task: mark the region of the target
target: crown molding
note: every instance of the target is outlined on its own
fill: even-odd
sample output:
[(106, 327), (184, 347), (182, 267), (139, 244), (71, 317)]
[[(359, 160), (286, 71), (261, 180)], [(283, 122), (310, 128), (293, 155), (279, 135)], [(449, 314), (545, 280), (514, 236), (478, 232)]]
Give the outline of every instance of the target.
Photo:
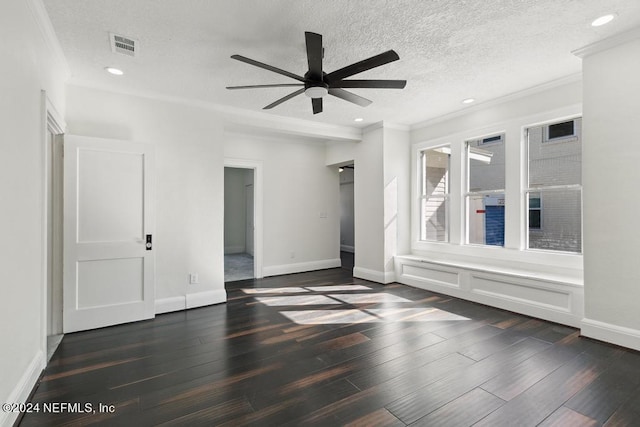
[(413, 124), (409, 127), (412, 131), (471, 114), (477, 111), (487, 108), (497, 106), (521, 99), (558, 87), (582, 81), (582, 71), (556, 79), (519, 91), (469, 106), (461, 110), (459, 110)]
[(162, 94), (157, 92), (145, 91), (120, 90), (100, 85), (88, 85), (68, 83), (68, 86), (102, 91), (117, 94), (137, 97), (157, 101), (178, 104), (205, 109), (216, 112), (224, 122), (236, 125), (237, 127), (258, 128), (263, 128), (273, 132), (339, 141), (360, 141), (362, 137), (362, 129), (358, 128), (324, 123), (247, 110), (241, 108), (226, 106), (203, 100)]
[(636, 39), (640, 39), (640, 26), (633, 29), (604, 39), (572, 51), (574, 55), (584, 59), (584, 58), (596, 53), (609, 49)]
[(386, 121), (383, 120), (372, 124), (362, 128), (362, 134), (373, 131), (377, 129), (390, 129), (404, 131), (411, 131), (411, 127), (407, 125)]
[(40, 31), (45, 43), (47, 49), (51, 52), (54, 59), (62, 68), (67, 78), (71, 77), (71, 71), (61, 46), (42, 0), (27, 0), (26, 2), (31, 13)]

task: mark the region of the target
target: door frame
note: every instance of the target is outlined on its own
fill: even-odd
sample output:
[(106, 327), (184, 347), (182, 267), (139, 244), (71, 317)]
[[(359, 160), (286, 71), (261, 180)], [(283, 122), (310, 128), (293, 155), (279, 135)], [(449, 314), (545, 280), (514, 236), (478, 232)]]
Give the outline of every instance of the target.
[[(42, 206), (43, 211), (41, 227), (41, 256), (42, 276), (41, 299), (40, 303), (42, 316), (41, 323), (41, 350), (44, 356), (44, 363), (46, 364), (49, 311), (47, 298), (49, 282), (47, 266), (49, 254), (49, 246), (60, 247), (62, 236), (61, 221), (53, 221), (52, 225), (53, 229), (51, 234), (53, 242), (49, 242), (48, 231), (48, 220), (49, 176), (52, 172), (53, 160), (50, 155), (53, 151), (53, 147), (49, 147), (50, 142), (47, 135), (50, 131), (54, 137), (62, 137), (66, 130), (66, 123), (47, 95), (46, 91), (41, 90), (41, 136), (42, 146), (41, 164)], [(54, 252), (53, 267), (55, 281), (57, 272), (62, 273), (62, 253)], [(55, 205), (56, 200), (62, 204), (62, 196), (54, 187), (52, 197)], [(62, 301), (60, 301), (60, 312), (55, 315), (59, 317), (60, 327), (62, 330)]]
[(254, 187), (254, 277), (259, 279), (263, 277), (263, 169), (262, 161), (258, 160), (233, 158), (224, 158), (224, 167), (238, 168), (243, 169), (252, 169), (254, 173), (253, 175)]

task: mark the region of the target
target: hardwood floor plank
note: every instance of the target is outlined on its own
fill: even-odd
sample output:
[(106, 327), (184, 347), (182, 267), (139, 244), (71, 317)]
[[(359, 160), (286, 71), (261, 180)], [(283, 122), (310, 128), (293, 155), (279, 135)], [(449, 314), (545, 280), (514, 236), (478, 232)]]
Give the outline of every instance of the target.
[(440, 426), (445, 427), (470, 426), (503, 405), (504, 401), (479, 388), (476, 388), (469, 392), (441, 407), (410, 425), (415, 426), (433, 427)]
[(578, 356), (583, 351), (580, 347), (568, 345), (561, 346), (558, 345), (549, 347), (547, 350), (535, 355), (518, 365), (502, 371), (499, 375), (484, 383), (481, 387), (485, 390), (504, 400), (508, 401), (520, 394), (563, 365)]
[(560, 407), (575, 394), (592, 382), (602, 373), (606, 370), (607, 363), (583, 353), (556, 370), (488, 416), (476, 425), (490, 427), (520, 425), (535, 425), (541, 422)]
[(346, 424), (345, 427), (404, 427), (404, 424), (385, 409), (380, 409), (363, 416)]
[(526, 338), (526, 336), (520, 333), (508, 331), (497, 335), (489, 339), (478, 342), (460, 350), (459, 353), (473, 360), (479, 361), (489, 356), (494, 353), (510, 346)]
[(602, 424), (584, 415), (570, 409), (564, 406), (562, 406), (554, 412), (546, 419), (537, 426), (542, 427), (594, 427), (601, 426)]
[(633, 426), (637, 424), (638, 420), (640, 420), (640, 387), (637, 387), (632, 393), (626, 401), (619, 407), (615, 411), (611, 417), (604, 424), (605, 427), (614, 427)]
[(388, 410), (406, 424), (410, 424), (427, 415), (442, 406), (477, 387), (499, 374), (502, 370), (518, 364), (539, 352), (547, 348), (550, 344), (527, 338), (502, 351), (442, 379), (386, 406)]
[(428, 385), (447, 375), (475, 362), (458, 354), (454, 353), (448, 356), (432, 362), (403, 375), (393, 376), (389, 380), (349, 396), (310, 414), (298, 422), (302, 424), (332, 423), (341, 424), (351, 421), (383, 408), (387, 404), (411, 393), (417, 389)]
[(627, 400), (629, 395), (640, 386), (640, 355), (634, 355), (627, 354), (630, 358), (623, 355), (602, 375), (571, 398), (564, 406), (595, 420), (600, 424), (604, 424), (619, 406)]

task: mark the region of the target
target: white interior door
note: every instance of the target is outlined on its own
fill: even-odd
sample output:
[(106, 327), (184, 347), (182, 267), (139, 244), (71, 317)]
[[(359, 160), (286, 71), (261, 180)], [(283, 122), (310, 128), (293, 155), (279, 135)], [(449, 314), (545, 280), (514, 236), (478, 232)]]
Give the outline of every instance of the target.
[(154, 266), (153, 233), (154, 229), (153, 200), (153, 154), (151, 146), (122, 141), (73, 136), (66, 136), (64, 146), (64, 296), (63, 328), (65, 333), (102, 327), (154, 317)]

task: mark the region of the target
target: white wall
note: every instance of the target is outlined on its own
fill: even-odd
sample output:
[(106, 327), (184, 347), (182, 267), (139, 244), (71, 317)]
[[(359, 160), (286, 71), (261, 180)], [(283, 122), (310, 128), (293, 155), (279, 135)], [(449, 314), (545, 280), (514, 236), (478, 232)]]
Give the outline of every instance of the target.
[(364, 131), (362, 141), (356, 145), (354, 152), (355, 164), (354, 202), (355, 230), (354, 276), (384, 283), (384, 200), (383, 196), (384, 184), (383, 162), (384, 156), (383, 150), (384, 130), (381, 126), (375, 126)]
[(246, 233), (246, 219), (245, 175), (248, 170), (244, 169), (225, 167), (224, 174), (224, 254), (240, 253), (244, 253), (246, 249), (245, 241)]
[(411, 156), (410, 133), (407, 129), (385, 124), (384, 133), (384, 176), (385, 190), (384, 194), (385, 202), (385, 272), (393, 271), (393, 256), (400, 254), (406, 254), (410, 252), (411, 177), (410, 172)]
[[(223, 185), (224, 179), (223, 128), (215, 113), (200, 107), (106, 92), (98, 90), (69, 86), (67, 92), (67, 121), (70, 134), (134, 141), (153, 144), (156, 152), (156, 235), (154, 240), (156, 253), (156, 300), (170, 305), (160, 311), (184, 308), (196, 300), (201, 304), (225, 301), (223, 251)], [(189, 272), (199, 273), (200, 284), (188, 285)]]
[(408, 129), (381, 122), (364, 129), (361, 142), (328, 144), (326, 151), (326, 164), (341, 165), (353, 162), (355, 166), (354, 181), (354, 237), (355, 255), (354, 276), (382, 283), (388, 283), (394, 281), (394, 266), (393, 257), (400, 253), (408, 253), (410, 246), (410, 137)]
[(588, 55), (583, 60), (584, 80), (583, 162), (584, 208), (585, 311), (585, 320), (582, 326), (583, 334), (640, 350), (640, 254), (638, 238), (638, 218), (640, 210), (640, 199), (637, 195), (640, 181), (640, 137), (637, 124), (640, 112), (640, 28), (629, 41)]
[[(46, 350), (43, 346), (44, 307), (40, 304), (44, 301), (44, 231), (43, 224), (45, 213), (43, 186), (44, 137), (41, 90), (46, 90), (50, 99), (60, 113), (64, 112), (63, 85), (66, 69), (51, 51), (36, 16), (38, 2), (19, 0), (3, 0), (0, 4), (0, 67), (0, 113), (2, 133), (0, 164), (0, 192), (3, 206), (0, 210), (0, 281), (2, 288), (0, 306), (0, 402), (24, 402), (44, 365)], [(0, 412), (0, 425), (11, 425), (17, 414)]]
[(280, 139), (268, 137), (262, 138), (256, 136), (230, 132), (225, 135), (224, 156), (228, 158), (258, 161), (263, 165), (263, 275), (266, 276), (340, 266), (339, 251), (339, 180), (337, 168), (325, 166), (325, 147), (323, 143), (305, 141), (302, 137), (297, 141), (290, 138)]

